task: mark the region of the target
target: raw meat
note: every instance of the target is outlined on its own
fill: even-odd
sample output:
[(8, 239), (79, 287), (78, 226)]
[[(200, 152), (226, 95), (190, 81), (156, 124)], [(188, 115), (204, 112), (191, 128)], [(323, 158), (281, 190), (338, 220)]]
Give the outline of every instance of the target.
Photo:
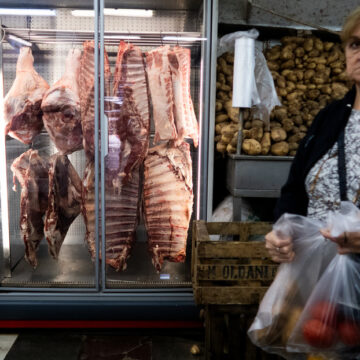
[(191, 66), (190, 49), (175, 46), (168, 54), (172, 80), (175, 108), (175, 122), (178, 136), (175, 142), (176, 146), (180, 144), (184, 141), (184, 137), (191, 137), (193, 140), (194, 146), (197, 147), (199, 134), (198, 125), (195, 114), (191, 97), (190, 88), (190, 76)]
[(68, 54), (65, 67), (65, 72), (61, 79), (54, 84), (45, 94), (42, 103), (41, 108), (44, 114), (43, 119), (45, 127), (48, 132), (50, 137), (56, 146), (60, 154), (70, 154), (75, 151), (82, 149), (82, 135), (79, 92), (78, 81), (80, 70), (80, 65), (81, 51), (78, 49), (71, 49)]
[(153, 50), (146, 53), (146, 67), (152, 104), (155, 127), (155, 133), (154, 142), (156, 143), (161, 140), (173, 140), (177, 139), (177, 132), (175, 124), (174, 103), (172, 80), (168, 56), (169, 46), (166, 45)]
[(152, 262), (159, 272), (165, 259), (174, 262), (184, 262), (186, 254), (186, 243), (189, 224), (192, 212), (193, 202), (192, 165), (189, 148), (189, 144), (183, 143), (177, 147), (166, 144), (162, 144), (150, 149), (144, 163), (144, 201), (145, 223), (148, 235), (148, 247), (152, 257)]
[[(106, 228), (105, 232), (106, 236), (106, 263), (110, 265), (118, 271), (126, 269), (126, 261), (130, 254), (135, 238), (135, 232), (138, 220), (139, 186), (140, 179), (139, 172), (139, 168), (135, 168), (132, 173), (127, 184), (122, 187), (120, 193), (112, 186), (105, 188), (106, 206), (105, 212), (106, 216)], [(95, 186), (94, 182), (95, 176), (93, 163), (89, 163), (86, 168), (83, 183), (83, 215), (85, 220), (86, 230), (86, 235), (85, 240), (88, 246), (92, 259), (95, 259), (96, 252), (95, 243)], [(99, 217), (101, 210), (99, 207)]]
[(55, 260), (57, 259), (62, 244), (69, 228), (72, 223), (79, 214), (81, 210), (81, 196), (82, 186), (81, 179), (72, 165), (66, 155), (62, 155), (54, 154), (49, 161), (49, 182), (48, 207), (45, 216), (45, 235), (49, 248), (49, 252)]
[(136, 168), (142, 163), (146, 155), (148, 149), (150, 125), (149, 102), (149, 98), (145, 72), (145, 66), (141, 50), (136, 46), (121, 41), (119, 46), (114, 77), (114, 82), (112, 104), (113, 110), (109, 116), (109, 142), (108, 155), (106, 159), (106, 169), (108, 184), (113, 186), (119, 190), (128, 182), (133, 171)]
[(44, 227), (43, 216), (47, 208), (48, 202), (48, 164), (39, 155), (37, 151), (30, 149), (14, 160), (11, 166), (14, 176), (14, 185), (16, 176), (21, 186), (20, 219), (20, 233), (25, 245), (25, 258), (35, 269), (38, 263), (36, 255), (40, 242), (44, 236)]
[[(79, 79), (80, 97), (81, 119), (83, 138), (83, 146), (85, 150), (85, 154), (90, 162), (94, 157), (95, 146), (94, 145), (94, 134), (95, 130), (94, 126), (95, 116), (94, 98), (95, 100), (94, 87), (94, 66), (95, 68), (94, 59), (94, 53), (95, 47), (93, 40), (84, 42), (83, 47), (83, 54), (81, 59), (81, 63)], [(109, 97), (110, 93), (110, 84), (111, 72), (108, 57), (106, 51), (104, 52), (105, 84), (105, 98)]]
[(11, 87), (4, 100), (4, 117), (6, 125), (5, 129), (5, 133), (25, 144), (30, 144), (36, 136), (41, 132), (43, 125), (41, 108), (40, 108), (42, 99), (49, 86), (45, 80), (37, 73), (33, 66), (34, 60), (31, 49), (27, 47), (22, 47), (17, 61), (16, 70), (16, 76), (14, 82)]

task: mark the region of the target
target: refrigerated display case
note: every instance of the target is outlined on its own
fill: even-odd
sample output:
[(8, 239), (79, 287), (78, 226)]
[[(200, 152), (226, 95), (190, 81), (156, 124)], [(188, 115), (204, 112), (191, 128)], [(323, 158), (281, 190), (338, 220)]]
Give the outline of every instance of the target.
[[(13, 15), (14, 9), (21, 10), (21, 3), (8, 1), (3, 4), (11, 15), (1, 15), (0, 86), (1, 110), (4, 115), (0, 131), (1, 201), (1, 225), (0, 321), (17, 320), (93, 319), (102, 320), (194, 320), (199, 315), (192, 298), (190, 265), (191, 257), (191, 223), (193, 219), (206, 218), (208, 205), (209, 135), (209, 98), (211, 70), (212, 14), (216, 5), (214, 1), (105, 1), (83, 2), (49, 0), (44, 3), (32, 1), (26, 6), (32, 10), (37, 7), (52, 12), (44, 17), (27, 11), (22, 15)], [(166, 153), (165, 157), (154, 150), (159, 124), (154, 125), (154, 111), (162, 112), (156, 108), (156, 92), (150, 90), (148, 54), (161, 48), (167, 51), (166, 56), (170, 61), (176, 49), (189, 55), (186, 61), (189, 78), (190, 96), (199, 128), (199, 145), (185, 132), (184, 145), (177, 144), (176, 153)], [(165, 255), (159, 260), (164, 239), (152, 227), (152, 244), (149, 248), (150, 221), (159, 223), (159, 231), (165, 227), (154, 213), (154, 208), (147, 209), (147, 197), (155, 200), (156, 211), (169, 203), (168, 190), (176, 197), (171, 206), (186, 207), (189, 229), (178, 255)], [(32, 88), (27, 77), (32, 54), (36, 71), (51, 88), (58, 84), (57, 106), (45, 104), (51, 93), (46, 92), (39, 103), (29, 105)], [(173, 176), (163, 182), (155, 193), (150, 173), (157, 162), (143, 161), (148, 148), (148, 153), (168, 161), (164, 168), (171, 168)], [(167, 221), (171, 239), (175, 239), (179, 227), (171, 211)], [(148, 109), (149, 125), (144, 124), (144, 115), (138, 116), (145, 105)], [(77, 132), (81, 124), (84, 141), (76, 144)], [(28, 105), (26, 110), (14, 115), (20, 102)], [(74, 77), (78, 78), (78, 98), (71, 82)], [(42, 119), (46, 128), (35, 129), (35, 122)], [(187, 185), (176, 189), (170, 188), (180, 180)], [(128, 8), (140, 10), (142, 14), (128, 12)], [(175, 142), (159, 141), (171, 148)], [(90, 65), (85, 53), (90, 50)], [(128, 154), (137, 160), (126, 161)], [(168, 240), (170, 248), (176, 243)], [(144, 94), (137, 93), (140, 86)]]

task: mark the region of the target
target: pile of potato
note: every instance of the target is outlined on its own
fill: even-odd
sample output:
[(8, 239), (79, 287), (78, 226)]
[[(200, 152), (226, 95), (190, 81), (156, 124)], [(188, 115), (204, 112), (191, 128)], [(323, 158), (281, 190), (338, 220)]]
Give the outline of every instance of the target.
[[(345, 59), (341, 44), (332, 42), (323, 41), (316, 37), (302, 37), (288, 36), (281, 39), (281, 44), (265, 50), (265, 55), (268, 66), (272, 74), (279, 99), (282, 105), (274, 108), (271, 114), (269, 125), (253, 117), (250, 111), (246, 111), (244, 115), (242, 152), (251, 155), (267, 155), (294, 156), (300, 142), (317, 113), (332, 100), (342, 98), (349, 89), (351, 85), (345, 74)], [(223, 153), (236, 153), (236, 144), (239, 110), (231, 107), (233, 54), (227, 53), (218, 58), (217, 75), (216, 124), (216, 150)]]

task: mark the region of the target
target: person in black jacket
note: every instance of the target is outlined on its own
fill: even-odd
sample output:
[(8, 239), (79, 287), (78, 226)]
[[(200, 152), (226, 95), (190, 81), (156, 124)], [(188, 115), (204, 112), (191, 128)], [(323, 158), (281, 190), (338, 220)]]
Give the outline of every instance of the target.
[[(360, 207), (360, 6), (350, 14), (346, 20), (341, 35), (345, 53), (347, 75), (354, 83), (353, 88), (340, 100), (334, 101), (319, 112), (301, 143), (291, 167), (287, 181), (282, 188), (280, 197), (275, 208), (275, 221), (285, 212), (325, 220), (328, 211), (338, 209), (342, 200), (349, 200)], [(295, 256), (290, 238), (272, 231), (265, 236), (267, 250), (275, 262), (291, 262)], [(345, 233), (338, 237), (332, 237), (328, 231), (324, 229), (322, 233), (325, 237), (337, 243), (341, 254), (350, 253), (360, 253), (360, 233)]]

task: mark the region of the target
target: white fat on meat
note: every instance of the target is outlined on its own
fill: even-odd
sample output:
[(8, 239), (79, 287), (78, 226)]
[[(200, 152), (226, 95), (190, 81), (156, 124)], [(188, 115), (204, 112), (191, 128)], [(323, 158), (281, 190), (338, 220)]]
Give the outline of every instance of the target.
[(4, 99), (4, 107), (5, 133), (25, 144), (30, 144), (33, 140), (41, 131), (43, 127), (41, 104), (43, 97), (49, 86), (45, 80), (37, 73), (33, 66), (34, 60), (32, 53), (31, 48), (27, 47), (22, 47), (17, 61), (16, 70), (16, 77), (9, 91)]
[(199, 131), (191, 97), (190, 88), (191, 57), (189, 49), (177, 46), (170, 50), (169, 51), (168, 56), (170, 65), (175, 107), (175, 122), (178, 136), (174, 144), (178, 145), (182, 143), (185, 137), (192, 137), (195, 148), (198, 145)]
[(80, 102), (78, 80), (80, 69), (81, 51), (78, 49), (70, 49), (66, 60), (65, 71), (62, 77), (46, 92), (42, 101), (41, 108), (44, 114), (43, 117), (44, 125), (60, 154), (70, 154), (75, 151), (82, 149), (82, 132), (81, 123)]
[(169, 44), (150, 51), (146, 53), (146, 67), (153, 111), (153, 116), (155, 127), (155, 133), (154, 142), (156, 143), (162, 140), (173, 140), (177, 139), (177, 132), (175, 124), (174, 103), (173, 87), (171, 73), (168, 56), (169, 48)]

